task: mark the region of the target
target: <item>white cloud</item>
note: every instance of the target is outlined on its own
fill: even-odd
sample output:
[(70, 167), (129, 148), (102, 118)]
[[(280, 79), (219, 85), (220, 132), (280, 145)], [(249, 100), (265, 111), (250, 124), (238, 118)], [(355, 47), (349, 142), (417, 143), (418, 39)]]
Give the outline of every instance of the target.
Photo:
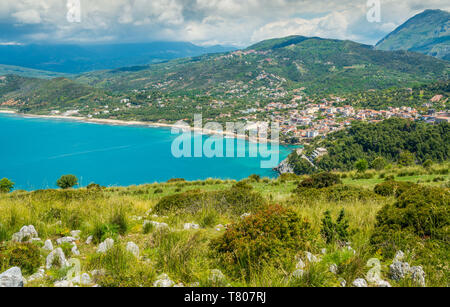
[(0, 0), (0, 19), (3, 25), (9, 24), (8, 32), (0, 30), (0, 41), (46, 40), (80, 42), (103, 40), (136, 41), (161, 40), (171, 40), (190, 41), (201, 44), (225, 44), (246, 45), (267, 38), (297, 34), (301, 35), (354, 40), (367, 43), (374, 43), (413, 15), (427, 8), (450, 9), (449, 0), (381, 0), (381, 23), (369, 23), (366, 19), (366, 0), (174, 0), (81, 0), (81, 23), (69, 23), (66, 18), (67, 9), (65, 0)]
[(29, 10), (21, 11), (13, 13), (12, 15), (18, 22), (26, 24), (36, 24), (41, 22), (41, 17), (39, 12), (35, 10), (31, 9)]

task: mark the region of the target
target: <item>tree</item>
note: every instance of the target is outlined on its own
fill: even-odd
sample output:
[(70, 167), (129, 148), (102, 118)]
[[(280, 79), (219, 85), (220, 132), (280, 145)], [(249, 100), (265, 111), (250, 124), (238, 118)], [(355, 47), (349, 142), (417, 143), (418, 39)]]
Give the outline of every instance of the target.
[(358, 172), (362, 173), (366, 171), (368, 168), (368, 163), (366, 159), (362, 159), (358, 161), (355, 164), (355, 168), (356, 168)]
[(78, 180), (76, 176), (72, 175), (64, 175), (59, 179), (57, 181), (56, 185), (62, 189), (66, 189), (71, 188), (74, 186), (78, 184)]
[(402, 166), (408, 166), (412, 165), (415, 161), (415, 157), (414, 156), (411, 152), (407, 151), (404, 151), (400, 153), (398, 160), (398, 164)]
[(376, 170), (378, 171), (384, 169), (386, 166), (386, 160), (382, 157), (378, 157), (372, 161), (371, 167)]
[(8, 193), (13, 189), (14, 185), (14, 183), (8, 179), (6, 178), (4, 178), (0, 180), (0, 193)]

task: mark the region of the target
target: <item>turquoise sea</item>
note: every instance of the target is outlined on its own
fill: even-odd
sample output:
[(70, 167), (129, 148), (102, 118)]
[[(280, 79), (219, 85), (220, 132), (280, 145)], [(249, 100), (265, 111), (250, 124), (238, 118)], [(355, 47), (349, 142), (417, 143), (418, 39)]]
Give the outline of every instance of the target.
[[(56, 180), (63, 174), (73, 174), (78, 177), (81, 187), (93, 182), (106, 186), (124, 186), (166, 181), (172, 178), (183, 178), (187, 180), (214, 178), (239, 180), (254, 174), (275, 178), (276, 173), (270, 169), (261, 169), (260, 162), (269, 158), (259, 156), (253, 158), (249, 157), (249, 151), (259, 144), (246, 142), (246, 153), (244, 158), (177, 158), (172, 155), (171, 149), (172, 143), (179, 135), (171, 133), (171, 128), (152, 128), (140, 126), (115, 126), (56, 119), (26, 118), (11, 114), (0, 114), (0, 178), (6, 177), (15, 182), (15, 189), (31, 190), (56, 187)], [(286, 158), (292, 148), (280, 146), (280, 161)], [(205, 135), (193, 135), (191, 139), (192, 145), (194, 138), (201, 138), (203, 142), (210, 137)]]

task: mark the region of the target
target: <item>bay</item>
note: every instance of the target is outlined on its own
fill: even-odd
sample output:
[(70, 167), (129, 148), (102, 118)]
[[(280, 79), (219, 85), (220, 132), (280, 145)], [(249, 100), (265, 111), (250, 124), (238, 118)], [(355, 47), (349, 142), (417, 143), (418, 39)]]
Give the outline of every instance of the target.
[[(261, 168), (261, 162), (270, 159), (259, 155), (255, 157), (249, 157), (249, 150), (254, 149), (258, 144), (245, 141), (245, 157), (201, 158), (175, 158), (170, 147), (179, 134), (172, 134), (170, 128), (152, 128), (141, 126), (128, 126), (106, 125), (59, 119), (28, 118), (12, 114), (0, 114), (0, 178), (6, 177), (15, 182), (15, 189), (33, 190), (37, 189), (56, 188), (56, 179), (65, 174), (73, 174), (77, 176), (81, 187), (93, 182), (106, 186), (125, 186), (167, 181), (172, 178), (183, 178), (187, 180), (200, 180), (209, 178), (242, 180), (252, 174), (257, 174), (263, 177), (274, 177), (278, 175), (270, 168)], [(279, 154), (279, 161), (284, 160), (293, 148), (280, 145)], [(191, 139), (201, 138), (204, 143), (211, 136), (203, 135), (193, 135)]]

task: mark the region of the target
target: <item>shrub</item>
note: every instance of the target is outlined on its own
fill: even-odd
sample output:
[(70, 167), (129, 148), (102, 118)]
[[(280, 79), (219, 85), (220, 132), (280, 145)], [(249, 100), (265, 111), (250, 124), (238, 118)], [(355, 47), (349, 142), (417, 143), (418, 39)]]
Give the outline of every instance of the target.
[(418, 186), (409, 189), (406, 193), (402, 193), (394, 204), (390, 204), (383, 207), (377, 215), (377, 220), (374, 233), (371, 238), (371, 242), (376, 248), (380, 248), (386, 251), (391, 255), (399, 248), (407, 249), (420, 240), (448, 240), (449, 235), (450, 217), (450, 196), (448, 190), (440, 188), (435, 188)]
[(349, 237), (348, 228), (349, 226), (348, 221), (345, 217), (345, 212), (343, 208), (340, 213), (335, 222), (332, 219), (330, 211), (327, 210), (324, 214), (324, 218), (322, 220), (322, 224), (321, 233), (325, 239), (327, 244), (333, 243), (337, 243), (342, 244), (348, 241), (348, 235)]
[(398, 164), (402, 166), (408, 166), (412, 165), (415, 161), (415, 157), (414, 156), (411, 152), (407, 151), (404, 151), (400, 153), (398, 160)]
[(378, 157), (374, 159), (371, 164), (371, 167), (376, 170), (379, 171), (385, 168), (387, 164), (386, 160), (382, 157)]
[(261, 179), (260, 175), (254, 174), (251, 175), (247, 178), (251, 181), (255, 182), (259, 182)]
[(14, 266), (20, 267), (24, 274), (32, 274), (40, 267), (41, 263), (40, 251), (38, 246), (32, 243), (9, 243), (0, 245), (0, 268), (2, 272), (11, 267)]
[(117, 236), (119, 231), (117, 225), (115, 225), (104, 223), (96, 223), (94, 227), (93, 234), (93, 242), (97, 244), (103, 242), (106, 238), (111, 238), (115, 239)]
[(433, 161), (429, 159), (427, 159), (422, 165), (424, 168), (429, 169), (430, 169), (433, 164)]
[(62, 177), (57, 180), (57, 186), (61, 188), (62, 189), (68, 189), (73, 187), (78, 184), (78, 180), (76, 176), (72, 175), (63, 175)]
[(337, 184), (341, 184), (342, 183), (338, 175), (327, 172), (322, 172), (324, 173), (315, 174), (306, 179), (299, 183), (298, 187), (301, 188), (324, 188), (332, 186)]
[(89, 190), (100, 190), (103, 188), (98, 184), (94, 183), (90, 183), (86, 188)]
[(154, 190), (154, 194), (159, 194), (163, 193), (163, 189), (159, 188), (157, 188)]
[(170, 179), (166, 182), (169, 183), (183, 182), (187, 181), (185, 179), (181, 178), (174, 178)]
[(8, 179), (6, 178), (4, 178), (0, 180), (0, 193), (8, 193), (13, 189), (14, 185), (14, 183)]
[(115, 227), (120, 235), (124, 235), (128, 231), (129, 225), (129, 224), (125, 210), (122, 208), (116, 210), (111, 218), (110, 223), (112, 225)]
[(404, 192), (413, 187), (417, 186), (417, 185), (411, 182), (402, 182), (390, 180), (379, 184), (375, 186), (374, 191), (377, 194), (383, 196), (394, 196), (398, 197), (399, 196)]
[(258, 193), (253, 191), (253, 187), (243, 182), (239, 182), (226, 191), (202, 192), (198, 190), (184, 192), (184, 193), (170, 195), (162, 198), (156, 205), (154, 209), (157, 214), (178, 213), (188, 213), (195, 214), (200, 210), (206, 208), (211, 208), (216, 210), (220, 213), (224, 213), (228, 212), (237, 215), (257, 209), (265, 204), (264, 198)]
[(363, 159), (360, 160), (355, 163), (355, 167), (359, 173), (363, 173), (364, 172), (367, 170), (369, 165), (368, 164), (367, 160)]
[(308, 222), (304, 221), (293, 211), (278, 205), (271, 205), (266, 208), (261, 210), (237, 223), (230, 226), (222, 236), (212, 241), (212, 246), (218, 254), (221, 262), (226, 269), (237, 275), (242, 273), (248, 278), (252, 270), (257, 270), (266, 264), (278, 266), (283, 265), (283, 260), (290, 259), (300, 250), (305, 247), (306, 242), (309, 238), (310, 234), (310, 226)]
[(377, 195), (371, 191), (360, 187), (351, 186), (343, 185), (337, 185), (324, 188), (320, 189), (312, 188), (298, 188), (294, 191), (300, 200), (311, 201), (325, 201), (330, 202), (353, 201), (358, 200), (360, 201), (377, 200)]

